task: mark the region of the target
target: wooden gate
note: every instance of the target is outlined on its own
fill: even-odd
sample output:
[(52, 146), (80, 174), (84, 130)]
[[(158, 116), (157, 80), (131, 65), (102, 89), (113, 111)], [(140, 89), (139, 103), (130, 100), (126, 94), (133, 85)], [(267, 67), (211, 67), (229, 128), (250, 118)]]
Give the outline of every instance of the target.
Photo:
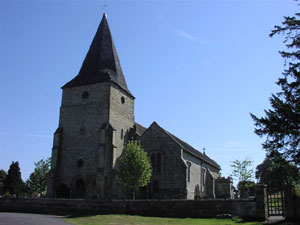
[(267, 196), (267, 200), (268, 216), (285, 216), (284, 207), (284, 192), (282, 191), (274, 191), (268, 190)]

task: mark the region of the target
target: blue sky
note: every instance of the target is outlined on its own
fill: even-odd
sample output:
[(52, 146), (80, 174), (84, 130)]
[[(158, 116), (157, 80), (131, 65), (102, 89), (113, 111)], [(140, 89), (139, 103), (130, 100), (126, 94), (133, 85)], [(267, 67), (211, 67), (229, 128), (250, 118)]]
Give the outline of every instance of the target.
[(283, 70), (283, 61), (277, 51), (284, 48), (282, 37), (268, 38), (271, 29), (282, 22), (283, 16), (292, 15), (297, 12), (297, 2), (290, 0), (236, 0), (160, 1), (156, 0), (138, 1), (47, 0), (0, 0), (0, 97), (1, 101), (0, 120), (0, 169), (8, 169), (12, 161), (19, 161), (23, 179), (26, 180), (34, 168), (34, 162), (51, 155), (53, 133), (58, 126), (59, 110), (61, 99), (61, 87), (77, 74), (103, 14), (103, 4), (108, 4), (106, 10), (110, 27), (129, 89), (135, 97), (135, 120), (144, 126), (148, 126), (154, 121), (167, 130), (199, 150), (206, 148), (206, 154), (217, 161), (222, 167), (222, 176), (228, 176), (231, 172), (230, 163), (236, 159), (251, 158), (255, 166), (263, 161), (265, 153), (261, 148), (262, 140), (253, 133), (254, 127), (249, 112), (259, 116), (263, 114), (263, 110), (269, 107), (268, 97), (279, 89), (275, 83)]

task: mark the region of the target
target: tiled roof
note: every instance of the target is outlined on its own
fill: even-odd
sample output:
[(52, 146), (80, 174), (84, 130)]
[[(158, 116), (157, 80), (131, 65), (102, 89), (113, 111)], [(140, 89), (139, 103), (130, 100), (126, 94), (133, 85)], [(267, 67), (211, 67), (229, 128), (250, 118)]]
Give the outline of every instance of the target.
[(78, 75), (73, 79), (63, 86), (62, 88), (66, 88), (85, 85), (97, 83), (108, 82), (113, 82), (126, 92), (133, 97), (128, 88), (122, 70), (115, 46), (112, 37), (107, 20), (106, 14), (104, 14), (100, 24), (86, 56), (83, 63)]
[(172, 138), (185, 150), (190, 153), (201, 159), (209, 164), (218, 168), (219, 170), (220, 168), (220, 166), (213, 160), (207, 156), (207, 155), (200, 152), (188, 144), (177, 137), (161, 127), (155, 122), (153, 123), (155, 123), (163, 130)]
[(136, 130), (136, 135), (137, 133), (140, 137), (144, 132), (144, 130), (145, 132), (147, 128), (146, 128), (138, 123), (135, 122)]

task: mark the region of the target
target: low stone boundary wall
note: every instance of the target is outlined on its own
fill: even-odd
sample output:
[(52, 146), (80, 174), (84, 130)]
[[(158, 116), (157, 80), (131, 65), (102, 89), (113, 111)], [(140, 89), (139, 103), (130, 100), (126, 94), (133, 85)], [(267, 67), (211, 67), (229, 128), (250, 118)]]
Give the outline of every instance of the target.
[(212, 199), (202, 200), (113, 200), (109, 201), (95, 200), (84, 200), (62, 199), (8, 199), (2, 198), (0, 201), (0, 211), (28, 212), (35, 213), (60, 214), (61, 215), (73, 213), (78, 213), (117, 214), (132, 214), (150, 216), (175, 217), (202, 217), (204, 218), (215, 217), (220, 214), (229, 214), (240, 217), (245, 218), (259, 219), (263, 220), (266, 218), (259, 216), (262, 213), (257, 210), (262, 210), (257, 205), (255, 199), (219, 200)]

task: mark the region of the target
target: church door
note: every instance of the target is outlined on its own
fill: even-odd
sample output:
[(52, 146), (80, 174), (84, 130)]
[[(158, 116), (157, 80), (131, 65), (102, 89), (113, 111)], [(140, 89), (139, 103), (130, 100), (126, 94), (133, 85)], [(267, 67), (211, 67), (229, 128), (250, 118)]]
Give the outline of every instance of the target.
[(74, 198), (85, 198), (85, 183), (82, 179), (78, 179), (75, 183), (75, 185)]

